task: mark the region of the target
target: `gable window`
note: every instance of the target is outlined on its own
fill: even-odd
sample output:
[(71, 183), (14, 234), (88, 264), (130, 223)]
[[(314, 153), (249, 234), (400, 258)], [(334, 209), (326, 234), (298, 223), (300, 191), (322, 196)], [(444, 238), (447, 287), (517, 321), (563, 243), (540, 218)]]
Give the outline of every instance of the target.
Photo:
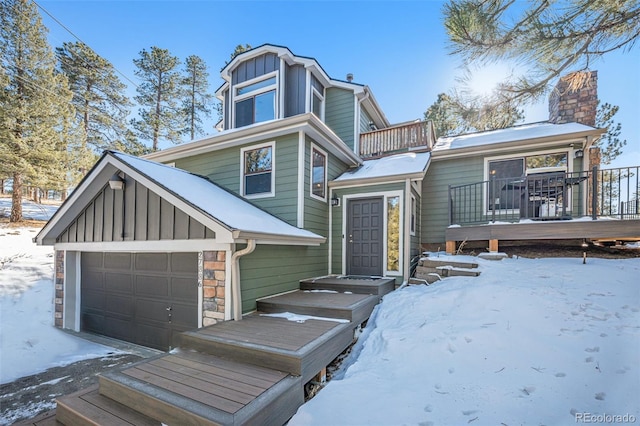
[(325, 152), (312, 145), (311, 156), (311, 162), (312, 166), (311, 173), (311, 193), (312, 197), (317, 198), (323, 201), (326, 201), (327, 173), (327, 156)]
[(322, 120), (324, 119), (324, 98), (320, 92), (316, 89), (312, 87), (312, 92), (311, 103), (312, 101), (311, 109), (312, 113)]
[(262, 146), (245, 148), (241, 150), (242, 164), (242, 194), (249, 197), (274, 196), (274, 161), (273, 154), (275, 145), (273, 142)]
[(276, 78), (275, 75), (258, 81), (250, 80), (249, 84), (245, 84), (235, 89), (235, 128), (241, 127), (256, 123), (274, 119), (276, 118)]

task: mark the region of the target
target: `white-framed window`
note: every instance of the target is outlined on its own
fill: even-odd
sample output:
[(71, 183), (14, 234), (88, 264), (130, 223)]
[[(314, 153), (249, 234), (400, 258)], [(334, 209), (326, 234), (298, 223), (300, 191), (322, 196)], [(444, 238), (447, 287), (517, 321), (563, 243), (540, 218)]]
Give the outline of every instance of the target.
[(311, 197), (323, 201), (327, 202), (327, 176), (328, 160), (327, 153), (313, 144), (311, 146), (311, 155), (310, 162), (311, 166), (310, 193)]
[(275, 142), (271, 142), (266, 144), (252, 146), (241, 149), (241, 191), (242, 195), (248, 198), (257, 198), (275, 196)]
[(237, 128), (252, 124), (275, 119), (277, 115), (277, 73), (273, 72), (247, 81), (234, 86), (234, 127)]
[[(520, 209), (521, 197), (521, 179), (532, 175), (557, 172), (568, 172), (571, 167), (571, 157), (565, 149), (560, 151), (538, 152), (527, 155), (494, 157), (485, 159), (485, 179), (489, 182), (488, 189), (485, 199), (485, 210), (488, 214), (493, 209), (513, 212)], [(513, 179), (513, 185), (509, 185), (509, 179)], [(567, 195), (570, 201), (570, 188)]]
[(417, 206), (416, 197), (412, 194), (411, 194), (410, 209), (411, 209), (410, 214), (410, 235), (415, 237), (416, 233), (417, 210)]
[(324, 97), (322, 93), (314, 87), (312, 87), (311, 100), (311, 112), (315, 115), (322, 120), (324, 120)]

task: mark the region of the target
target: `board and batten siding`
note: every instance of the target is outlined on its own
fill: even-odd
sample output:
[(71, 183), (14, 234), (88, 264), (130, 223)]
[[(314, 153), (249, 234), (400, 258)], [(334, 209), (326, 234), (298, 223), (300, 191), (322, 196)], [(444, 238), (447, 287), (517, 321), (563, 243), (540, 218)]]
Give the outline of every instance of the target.
[(427, 172), (422, 186), (421, 215), (421, 242), (426, 244), (445, 243), (445, 230), (449, 226), (448, 209), (448, 185), (462, 185), (484, 181), (483, 172), (484, 168), (483, 157), (479, 156), (472, 156), (448, 160), (432, 161)]
[(275, 140), (274, 164), (275, 170), (275, 197), (249, 198), (247, 200), (292, 225), (297, 226), (297, 174), (298, 134), (295, 133), (263, 141), (184, 158), (175, 161), (175, 166), (193, 173), (206, 176), (212, 181), (230, 191), (240, 195), (241, 187), (241, 148), (246, 147), (251, 147), (269, 143)]
[(305, 113), (306, 89), (306, 69), (300, 65), (294, 65), (285, 67), (285, 92), (284, 117), (290, 117), (296, 115)]
[(238, 64), (238, 65), (232, 72), (232, 84), (234, 85), (269, 73), (278, 70), (280, 65), (280, 60), (276, 53), (267, 53), (244, 61)]
[(130, 177), (125, 177), (125, 189), (115, 191), (106, 185), (79, 215), (72, 222), (56, 241), (60, 243), (93, 242), (177, 240), (192, 239), (215, 239), (215, 233), (150, 190)]
[(353, 92), (338, 88), (327, 88), (325, 100), (325, 123), (344, 141), (347, 146), (355, 152), (355, 137), (354, 132), (355, 112), (354, 107), (355, 97)]

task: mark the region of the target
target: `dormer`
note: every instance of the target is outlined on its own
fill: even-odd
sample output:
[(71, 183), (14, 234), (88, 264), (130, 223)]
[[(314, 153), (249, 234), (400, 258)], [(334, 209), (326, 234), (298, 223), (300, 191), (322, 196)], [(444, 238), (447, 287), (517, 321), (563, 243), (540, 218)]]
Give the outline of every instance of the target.
[(216, 96), (223, 104), (222, 130), (236, 129), (268, 121), (282, 119), (301, 114), (313, 114), (323, 122), (356, 153), (360, 133), (369, 131), (371, 127), (384, 128), (390, 125), (367, 86), (347, 81), (336, 80), (329, 77), (315, 59), (294, 55), (287, 47), (266, 44), (239, 54), (221, 70), (221, 75), (225, 82), (216, 92)]

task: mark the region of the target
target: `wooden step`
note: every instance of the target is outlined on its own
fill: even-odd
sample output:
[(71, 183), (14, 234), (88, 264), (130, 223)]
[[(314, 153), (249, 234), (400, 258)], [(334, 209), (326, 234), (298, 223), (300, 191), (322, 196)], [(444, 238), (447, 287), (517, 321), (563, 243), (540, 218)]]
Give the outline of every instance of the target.
[(258, 311), (266, 313), (280, 313), (289, 312), (302, 315), (321, 317), (345, 319), (359, 325), (368, 318), (378, 301), (378, 297), (364, 294), (349, 294), (325, 291), (301, 290), (257, 300)]
[(423, 270), (425, 268), (421, 267), (417, 267), (415, 273), (415, 278), (422, 280), (424, 280), (429, 284), (433, 284), (433, 283), (441, 280), (441, 278), (439, 274), (432, 272), (427, 272)]
[(418, 264), (419, 266), (430, 267), (434, 268), (452, 266), (450, 267), (459, 268), (474, 269), (478, 267), (478, 263), (464, 262), (452, 261), (436, 259), (428, 258), (421, 258)]
[(472, 270), (464, 268), (449, 267), (447, 266), (435, 267), (418, 266), (416, 269), (416, 277), (419, 274), (423, 276), (432, 273), (438, 274), (442, 277), (464, 276), (469, 277), (476, 277), (480, 275), (480, 271)]
[(301, 323), (255, 313), (246, 316), (240, 321), (229, 321), (192, 331), (182, 333), (181, 347), (193, 350), (289, 373), (295, 375), (302, 376), (303, 383), (307, 382), (334, 359), (352, 343), (356, 324), (349, 322), (341, 322), (310, 319)]
[(138, 412), (114, 400), (99, 394), (97, 383), (96, 385), (57, 399), (57, 405), (55, 419), (59, 423), (70, 426), (99, 425), (106, 425), (113, 426), (120, 425), (124, 426), (128, 425), (141, 426), (160, 426), (161, 422)]
[(329, 290), (343, 293), (346, 292), (358, 294), (369, 294), (378, 296), (380, 300), (382, 297), (395, 289), (395, 279), (386, 277), (341, 276), (337, 275), (332, 275), (323, 277), (305, 279), (300, 281), (300, 290)]
[(237, 362), (201, 353), (181, 350), (155, 359), (142, 362), (118, 372), (109, 372), (99, 377), (99, 395), (112, 399), (165, 424), (214, 425), (274, 424), (284, 424), (304, 401), (303, 384), (300, 379), (283, 372)]

